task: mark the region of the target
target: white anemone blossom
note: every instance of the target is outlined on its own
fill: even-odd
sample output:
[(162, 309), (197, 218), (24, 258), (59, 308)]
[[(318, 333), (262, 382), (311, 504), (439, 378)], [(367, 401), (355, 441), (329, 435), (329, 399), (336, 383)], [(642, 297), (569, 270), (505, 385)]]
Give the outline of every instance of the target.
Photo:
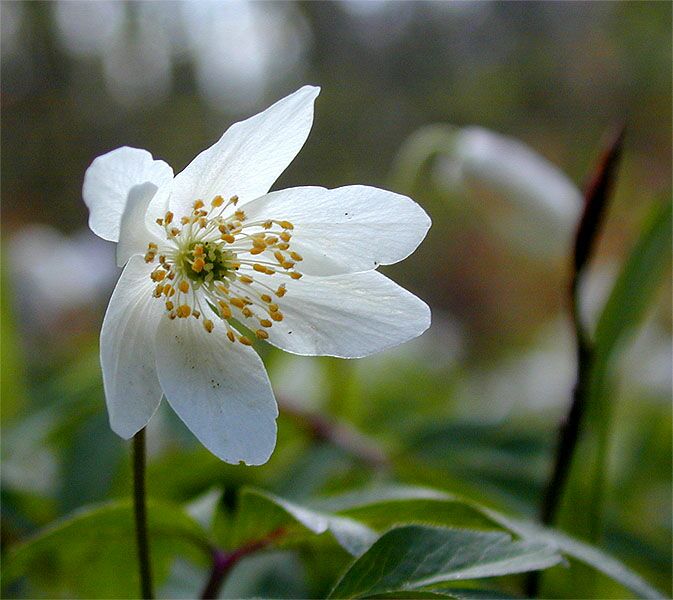
[(302, 148), (313, 122), (313, 105), (320, 88), (305, 86), (261, 113), (231, 126), (213, 146), (201, 153), (177, 177), (165, 162), (155, 159), (145, 150), (123, 147), (96, 158), (86, 172), (82, 194), (90, 213), (89, 226), (100, 237), (117, 243), (117, 263), (124, 268), (110, 301), (101, 330), (100, 351), (106, 400), (112, 430), (128, 439), (146, 425), (164, 397), (196, 437), (213, 453), (229, 463), (264, 464), (275, 447), (277, 407), (265, 369), (251, 343), (261, 339), (291, 353), (349, 358), (366, 356), (418, 336), (430, 325), (428, 305), (375, 270), (378, 266), (395, 263), (410, 255), (426, 235), (431, 219), (408, 197), (360, 184), (338, 188), (302, 187), (270, 192), (269, 188)]

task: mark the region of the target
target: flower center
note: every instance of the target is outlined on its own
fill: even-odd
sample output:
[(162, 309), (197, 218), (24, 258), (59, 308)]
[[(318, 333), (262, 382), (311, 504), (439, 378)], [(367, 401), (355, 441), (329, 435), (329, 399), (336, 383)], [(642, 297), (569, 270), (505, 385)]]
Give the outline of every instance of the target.
[(166, 241), (160, 244), (149, 243), (145, 257), (147, 263), (158, 263), (149, 276), (156, 283), (152, 296), (163, 301), (169, 318), (201, 318), (205, 330), (211, 333), (215, 325), (206, 315), (213, 315), (225, 325), (228, 339), (248, 345), (252, 343), (248, 337), (238, 335), (229, 324), (229, 319), (236, 318), (252, 330), (259, 339), (269, 338), (266, 329), (283, 320), (283, 315), (276, 301), (286, 295), (285, 283), (273, 282), (272, 278), (287, 276), (298, 280), (302, 275), (293, 268), (303, 257), (290, 249), (293, 226), (289, 221), (268, 220), (249, 222), (243, 210), (236, 210), (225, 216), (226, 209), (237, 206), (238, 196), (232, 196), (227, 202), (219, 195), (211, 201), (209, 210), (204, 210), (204, 201), (196, 200), (190, 215), (181, 217), (178, 225), (170, 211), (156, 221), (165, 233)]

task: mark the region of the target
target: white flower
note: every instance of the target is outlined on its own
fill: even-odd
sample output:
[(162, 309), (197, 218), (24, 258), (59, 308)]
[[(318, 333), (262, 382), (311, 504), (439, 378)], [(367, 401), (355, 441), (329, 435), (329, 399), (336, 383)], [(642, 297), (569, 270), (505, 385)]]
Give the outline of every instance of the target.
[[(423, 239), (431, 223), (426, 213), (409, 198), (373, 187), (351, 186), (330, 190), (317, 187), (302, 187), (268, 193), (270, 186), (300, 150), (311, 128), (318, 88), (306, 86), (261, 113), (228, 129), (215, 145), (201, 153), (175, 178), (170, 167), (143, 150), (123, 147), (97, 158), (86, 172), (82, 196), (90, 211), (89, 226), (100, 237), (117, 242), (118, 265), (126, 265), (112, 296), (101, 331), (101, 364), (111, 428), (126, 439), (146, 425), (164, 395), (177, 414), (209, 450), (227, 462), (266, 463), (275, 445), (277, 408), (264, 366), (250, 345), (255, 337), (295, 354), (362, 357), (418, 336), (430, 325), (429, 307), (375, 270), (381, 264), (392, 264), (408, 256)], [(249, 337), (239, 334), (234, 318), (253, 332)]]

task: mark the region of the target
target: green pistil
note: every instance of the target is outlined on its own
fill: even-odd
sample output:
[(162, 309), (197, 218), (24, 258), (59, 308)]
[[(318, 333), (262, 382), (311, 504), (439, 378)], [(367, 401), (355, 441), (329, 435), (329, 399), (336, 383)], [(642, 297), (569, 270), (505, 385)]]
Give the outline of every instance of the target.
[[(233, 252), (226, 250), (222, 250), (220, 246), (214, 242), (195, 242), (190, 244), (186, 250), (181, 253), (179, 263), (182, 271), (186, 277), (193, 281), (204, 283), (208, 277), (208, 281), (220, 281), (231, 276), (234, 271), (232, 264), (235, 258)], [(198, 272), (194, 270), (192, 264), (200, 257), (194, 254), (194, 250), (197, 245), (203, 246), (204, 253), (200, 256), (205, 263), (202, 269)], [(212, 277), (208, 276), (212, 273)]]

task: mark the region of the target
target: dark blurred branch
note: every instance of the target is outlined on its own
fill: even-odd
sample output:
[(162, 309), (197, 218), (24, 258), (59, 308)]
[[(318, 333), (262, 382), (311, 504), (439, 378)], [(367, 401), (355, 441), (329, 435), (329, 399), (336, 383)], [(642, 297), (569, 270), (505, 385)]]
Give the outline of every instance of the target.
[(389, 460), (385, 453), (375, 441), (348, 425), (336, 421), (317, 413), (306, 410), (284, 398), (279, 400), (280, 412), (291, 418), (315, 440), (329, 443), (349, 454), (374, 469), (386, 469), (389, 465)]
[[(590, 375), (594, 352), (593, 344), (582, 323), (580, 311), (579, 285), (586, 266), (590, 258), (600, 231), (610, 199), (623, 145), (625, 128), (622, 124), (610, 137), (595, 169), (585, 188), (585, 202), (575, 238), (570, 290), (570, 300), (571, 314), (575, 330), (577, 350), (577, 378), (569, 412), (560, 426), (553, 470), (541, 505), (540, 518), (543, 524), (551, 525), (555, 520), (566, 485), (570, 469), (584, 421), (589, 393)], [(536, 596), (539, 588), (539, 572), (533, 572), (527, 578), (527, 591), (530, 596)]]
[(212, 566), (210, 576), (200, 596), (203, 599), (214, 599), (218, 597), (221, 588), (227, 576), (233, 567), (243, 558), (267, 547), (278, 539), (285, 535), (285, 528), (278, 528), (267, 535), (257, 540), (253, 540), (230, 552), (226, 552), (220, 549), (215, 548), (212, 552)]

